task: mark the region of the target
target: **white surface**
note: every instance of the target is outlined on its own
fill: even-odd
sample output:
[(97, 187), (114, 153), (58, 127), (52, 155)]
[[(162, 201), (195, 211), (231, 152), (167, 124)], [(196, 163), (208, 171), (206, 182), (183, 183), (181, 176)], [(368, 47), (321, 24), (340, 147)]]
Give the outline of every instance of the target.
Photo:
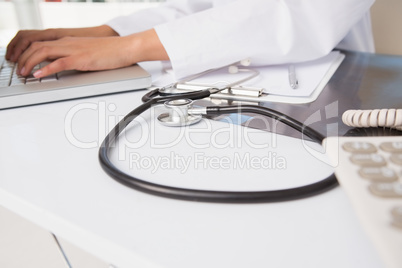
[(60, 244), (63, 251), (67, 257), (68, 261), (72, 267), (95, 268), (113, 268), (113, 267), (90, 254), (86, 252), (65, 240), (60, 238), (57, 238)]
[[(31, 107), (0, 111), (0, 204), (29, 219), (98, 257), (118, 267), (315, 267), (381, 267), (382, 263), (370, 242), (361, 229), (345, 194), (339, 187), (324, 194), (303, 200), (283, 203), (244, 205), (199, 203), (166, 199), (141, 193), (117, 183), (103, 172), (98, 162), (98, 146), (108, 129), (116, 123), (118, 117), (124, 115), (139, 104), (143, 92), (134, 92)], [(306, 171), (295, 166), (290, 167), (278, 177), (278, 181), (296, 177), (318, 179), (330, 172), (330, 168), (315, 158), (299, 159), (301, 165), (312, 168)], [(294, 151), (305, 155), (303, 146), (294, 147), (294, 139), (280, 137), (279, 150), (287, 153)], [(271, 170), (260, 170), (259, 175), (270, 178)], [(209, 176), (215, 173), (206, 171)]]
[(371, 194), (368, 188), (371, 183), (369, 180), (363, 178), (358, 174), (360, 166), (353, 164), (350, 160), (351, 153), (345, 151), (341, 148), (345, 142), (369, 142), (377, 148), (376, 154), (382, 155), (387, 162), (387, 167), (395, 171), (398, 175), (399, 179), (394, 183), (401, 183), (400, 172), (400, 166), (392, 163), (389, 159), (391, 154), (379, 149), (379, 145), (384, 142), (402, 142), (402, 136), (392, 137), (332, 137), (326, 140), (328, 146), (329, 154), (334, 161), (339, 160), (339, 164), (335, 171), (340, 183), (350, 199), (363, 227), (372, 240), (388, 267), (397, 268), (402, 266), (402, 257), (401, 253), (402, 245), (402, 230), (394, 227), (390, 224), (392, 223), (391, 210), (395, 207), (402, 206), (402, 198), (382, 198), (375, 195)]
[(1, 16), (0, 17), (0, 30), (9, 29), (16, 29), (18, 28), (18, 24), (17, 17), (16, 18), (14, 3), (10, 2), (6, 2), (2, 1), (1, 3), (0, 1), (0, 8), (2, 12)]
[(0, 267), (11, 268), (39, 267), (48, 268), (68, 268), (67, 264), (61, 253), (53, 236), (48, 231), (33, 224), (21, 217), (0, 206)]

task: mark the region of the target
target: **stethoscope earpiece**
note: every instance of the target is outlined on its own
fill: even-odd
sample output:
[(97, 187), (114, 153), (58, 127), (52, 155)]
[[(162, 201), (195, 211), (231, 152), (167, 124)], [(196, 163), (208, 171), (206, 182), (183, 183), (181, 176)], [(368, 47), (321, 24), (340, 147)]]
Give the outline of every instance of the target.
[[(228, 68), (228, 72), (231, 74), (235, 74), (239, 72), (239, 70), (238, 66), (234, 65), (230, 65)], [(251, 61), (248, 57), (247, 59), (242, 60), (239, 62), (237, 63), (240, 64), (242, 66), (246, 67), (251, 65)]]
[(237, 66), (231, 65), (230, 67), (229, 65), (228, 72), (231, 74), (235, 74), (239, 72), (239, 70)]
[(241, 60), (240, 63), (241, 65), (246, 67), (251, 65), (251, 60), (248, 58)]

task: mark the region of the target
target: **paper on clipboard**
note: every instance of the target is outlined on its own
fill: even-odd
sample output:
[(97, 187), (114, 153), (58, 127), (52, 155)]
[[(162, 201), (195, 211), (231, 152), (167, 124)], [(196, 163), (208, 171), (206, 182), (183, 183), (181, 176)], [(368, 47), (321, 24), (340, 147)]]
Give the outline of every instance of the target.
[[(313, 101), (317, 98), (324, 88), (343, 60), (345, 56), (338, 51), (334, 51), (319, 59), (307, 62), (292, 64), (295, 66), (295, 70), (299, 85), (297, 89), (291, 88), (289, 81), (289, 72), (288, 70), (289, 64), (276, 65), (253, 67), (245, 67), (245, 69), (250, 68), (257, 69), (260, 73), (257, 77), (244, 83), (243, 86), (259, 87), (263, 88), (264, 96), (257, 97), (223, 94), (215, 94), (213, 98), (219, 98), (235, 100), (259, 102), (273, 102), (296, 103), (308, 103)], [(205, 75), (193, 80), (188, 83), (193, 84), (209, 86), (222, 86), (250, 75), (246, 72), (240, 72), (236, 74), (230, 74), (227, 69), (221, 69)]]

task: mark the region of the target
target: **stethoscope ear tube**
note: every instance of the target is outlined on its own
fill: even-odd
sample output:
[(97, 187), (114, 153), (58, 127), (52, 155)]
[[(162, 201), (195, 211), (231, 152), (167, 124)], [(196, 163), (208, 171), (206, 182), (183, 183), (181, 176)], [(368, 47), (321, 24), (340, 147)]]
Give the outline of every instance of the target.
[(159, 88), (157, 88), (152, 90), (146, 94), (142, 97), (142, 101), (145, 103), (149, 101), (155, 101), (155, 100), (159, 103), (163, 103), (163, 102), (171, 100), (184, 99), (191, 99), (193, 100), (205, 98), (209, 97), (211, 94), (211, 90), (215, 90), (213, 88), (202, 90), (187, 92), (171, 94), (167, 93), (161, 93)]
[[(218, 191), (198, 190), (166, 186), (145, 181), (127, 174), (119, 170), (110, 160), (108, 155), (112, 145), (126, 126), (139, 115), (153, 105), (163, 102), (167, 99), (171, 100), (173, 96), (167, 97), (155, 97), (158, 93), (151, 90), (148, 97), (150, 97), (147, 101), (135, 109), (123, 118), (120, 122), (106, 137), (99, 150), (99, 161), (104, 171), (115, 180), (127, 186), (140, 191), (158, 196), (184, 200), (208, 202), (229, 203), (251, 203), (274, 202), (287, 201), (299, 199), (316, 195), (327, 191), (337, 186), (338, 182), (334, 174), (320, 181), (307, 185), (295, 188), (269, 191), (252, 191), (244, 192)], [(207, 107), (207, 114), (242, 113), (254, 113), (273, 118), (290, 126), (319, 143), (324, 139), (324, 136), (307, 126), (279, 112), (263, 107), (249, 105), (239, 106), (213, 107)], [(203, 95), (209, 95), (205, 92), (198, 92), (198, 97), (203, 99)], [(191, 98), (196, 94), (192, 93), (188, 93), (186, 97)], [(184, 96), (175, 98), (178, 99)]]

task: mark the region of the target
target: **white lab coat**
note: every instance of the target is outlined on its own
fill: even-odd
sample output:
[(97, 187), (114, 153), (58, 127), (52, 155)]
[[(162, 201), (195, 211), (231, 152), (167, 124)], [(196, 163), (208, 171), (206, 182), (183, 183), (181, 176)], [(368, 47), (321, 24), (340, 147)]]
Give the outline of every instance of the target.
[(138, 12), (129, 16), (117, 18), (106, 23), (122, 36), (154, 28), (157, 33), (169, 56), (177, 79), (188, 75), (223, 66), (249, 57), (254, 65), (264, 65), (306, 61), (318, 58), (327, 54), (335, 48), (370, 52), (374, 52), (374, 48), (369, 9), (375, 0), (194, 0), (169, 1), (159, 7)]

